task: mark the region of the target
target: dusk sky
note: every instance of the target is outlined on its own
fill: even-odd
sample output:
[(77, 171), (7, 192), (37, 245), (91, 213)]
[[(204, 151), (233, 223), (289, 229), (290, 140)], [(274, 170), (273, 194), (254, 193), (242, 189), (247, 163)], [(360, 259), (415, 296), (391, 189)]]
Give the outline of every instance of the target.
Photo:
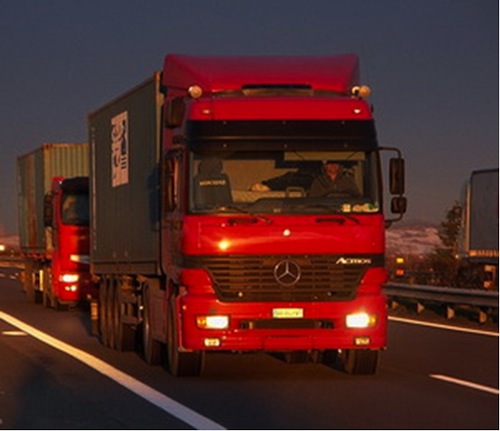
[(371, 87), (380, 145), (398, 147), (403, 151), (407, 167), (408, 219), (439, 223), (459, 196), (464, 183), (472, 170), (498, 167), (499, 153), (499, 0), (135, 0), (0, 0), (0, 233), (17, 234), (16, 158), (47, 142), (87, 142), (86, 119), (88, 113), (149, 77), (161, 67), (166, 53), (214, 55), (332, 55), (352, 52), (359, 54), (362, 82)]

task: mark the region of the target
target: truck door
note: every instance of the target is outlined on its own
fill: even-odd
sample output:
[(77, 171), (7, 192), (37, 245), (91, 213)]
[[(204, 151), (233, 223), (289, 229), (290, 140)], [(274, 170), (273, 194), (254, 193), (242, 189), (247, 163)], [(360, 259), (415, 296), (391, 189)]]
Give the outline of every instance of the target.
[(183, 156), (182, 152), (170, 152), (165, 155), (162, 164), (162, 238), (162, 265), (163, 271), (171, 280), (176, 281), (176, 269), (179, 265), (182, 252), (183, 200), (184, 181)]

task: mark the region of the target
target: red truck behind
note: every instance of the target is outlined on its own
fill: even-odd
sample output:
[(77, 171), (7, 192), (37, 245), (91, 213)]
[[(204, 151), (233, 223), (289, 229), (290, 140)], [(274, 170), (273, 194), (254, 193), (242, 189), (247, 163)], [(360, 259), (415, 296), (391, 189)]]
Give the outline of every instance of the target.
[(32, 152), (18, 158), (19, 226), (21, 250), (25, 259), (24, 288), (30, 299), (59, 310), (96, 296), (96, 291), (91, 281), (89, 247), (89, 209), (88, 144), (76, 144), (56, 143), (46, 144)]
[(360, 85), (358, 63), (356, 55), (325, 57), (203, 57), (168, 55), (161, 73), (89, 115), (89, 141), (91, 145), (92, 242), (91, 253), (92, 272), (99, 277), (99, 324), (103, 343), (119, 350), (133, 347), (139, 338), (147, 363), (160, 362), (164, 348), (170, 372), (176, 376), (201, 374), (207, 351), (256, 351), (279, 352), (292, 361), (308, 360), (329, 364), (340, 363), (349, 374), (371, 374), (376, 371), (380, 353), (386, 346), (387, 315), (382, 286), (386, 280), (384, 232), (385, 224), (380, 151), (391, 150), (397, 156), (390, 161), (391, 208), (398, 220), (405, 210), (404, 185), (404, 163), (398, 150), (378, 147), (371, 107), (365, 99), (370, 89)]

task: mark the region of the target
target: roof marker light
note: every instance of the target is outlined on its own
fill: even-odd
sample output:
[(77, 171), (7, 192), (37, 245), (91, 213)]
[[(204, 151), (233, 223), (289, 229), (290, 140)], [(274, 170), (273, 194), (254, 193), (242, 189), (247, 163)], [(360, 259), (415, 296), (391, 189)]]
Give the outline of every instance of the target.
[(371, 91), (370, 87), (363, 85), (359, 86), (353, 86), (351, 90), (351, 93), (356, 97), (364, 98), (368, 98), (370, 96), (371, 92)]
[(196, 99), (200, 98), (202, 96), (203, 92), (202, 88), (200, 86), (196, 85), (193, 85), (188, 88), (188, 93), (191, 98)]

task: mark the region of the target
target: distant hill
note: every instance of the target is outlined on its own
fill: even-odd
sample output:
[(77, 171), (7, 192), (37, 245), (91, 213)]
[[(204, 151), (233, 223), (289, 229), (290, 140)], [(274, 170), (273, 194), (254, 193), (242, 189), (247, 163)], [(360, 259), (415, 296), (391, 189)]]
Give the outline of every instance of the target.
[(387, 255), (425, 255), (431, 253), (437, 247), (443, 246), (438, 235), (438, 230), (437, 226), (423, 222), (416, 221), (414, 222), (408, 222), (399, 224), (395, 224), (386, 231), (386, 241)]
[(17, 235), (8, 235), (6, 236), (0, 236), (0, 244), (4, 244), (10, 246), (14, 248), (19, 248), (19, 236)]

